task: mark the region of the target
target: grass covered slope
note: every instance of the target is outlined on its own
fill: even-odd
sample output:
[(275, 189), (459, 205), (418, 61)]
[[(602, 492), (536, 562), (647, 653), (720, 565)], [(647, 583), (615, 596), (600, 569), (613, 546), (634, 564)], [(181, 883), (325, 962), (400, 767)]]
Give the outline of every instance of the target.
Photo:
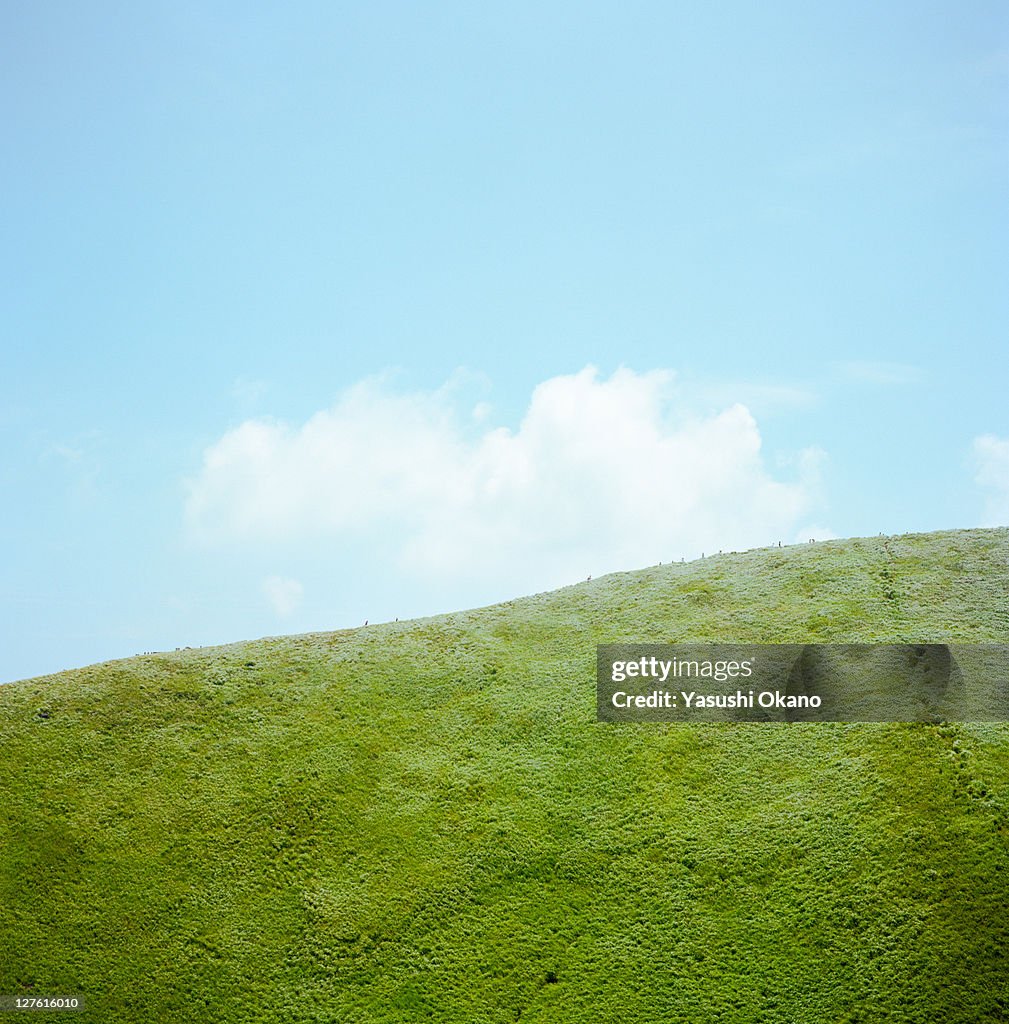
[(1009, 641), (1009, 532), (999, 529), (847, 541), (719, 556), (613, 576), (489, 608), (424, 620), (131, 659), (1, 687), (0, 994), (83, 994), (89, 1008), (76, 1021), (621, 1022), (1005, 1021), (1009, 1013), (1005, 984), (1009, 938), (1009, 725), (602, 725), (595, 723), (595, 644), (616, 641)]

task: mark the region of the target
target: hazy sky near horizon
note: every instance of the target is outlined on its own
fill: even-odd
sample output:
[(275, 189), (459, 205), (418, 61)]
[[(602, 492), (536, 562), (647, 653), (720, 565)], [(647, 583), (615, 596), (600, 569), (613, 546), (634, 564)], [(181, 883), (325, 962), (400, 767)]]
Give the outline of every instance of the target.
[(1004, 3), (511, 3), (195, 4), (6, 4), (0, 16), (3, 258), (0, 357), (0, 681), (133, 654), (453, 610), (705, 551), (804, 539), (1009, 524), (1007, 101), (1009, 10)]

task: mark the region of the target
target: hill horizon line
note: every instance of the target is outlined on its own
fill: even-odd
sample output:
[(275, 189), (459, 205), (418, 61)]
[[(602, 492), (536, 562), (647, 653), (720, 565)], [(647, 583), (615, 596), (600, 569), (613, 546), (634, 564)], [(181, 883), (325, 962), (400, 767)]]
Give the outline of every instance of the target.
[(657, 563), (632, 569), (617, 570), (547, 590), (520, 595), (487, 604), (401, 619), (366, 621), (360, 625), (291, 633), (266, 634), (258, 637), (201, 645), (183, 645), (170, 649), (151, 650), (7, 681), (0, 685), (10, 685), (60, 677), (70, 673), (120, 665), (140, 659), (195, 652), (223, 652), (251, 644), (292, 641), (302, 638), (354, 635), (363, 630), (374, 631), (388, 627), (405, 627), (511, 607), (524, 602), (541, 600), (552, 595), (567, 595), (571, 592), (653, 572), (658, 569), (683, 571), (703, 566), (722, 565), (725, 560), (737, 560), (763, 553), (779, 552), (783, 555), (807, 551), (834, 551), (846, 546), (877, 542), (885, 546), (887, 542), (962, 537), (973, 535), (1009, 535), (1009, 526), (957, 528), (931, 531), (914, 531), (897, 534), (879, 534), (761, 546), (738, 550), (721, 550), (692, 559)]

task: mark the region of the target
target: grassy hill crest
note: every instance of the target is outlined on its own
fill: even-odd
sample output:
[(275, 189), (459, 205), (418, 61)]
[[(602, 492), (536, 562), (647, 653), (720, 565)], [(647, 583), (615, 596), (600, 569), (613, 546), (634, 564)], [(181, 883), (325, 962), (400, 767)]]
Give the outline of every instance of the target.
[(83, 994), (89, 1009), (76, 1020), (483, 1021), (997, 1021), (1009, 1016), (1004, 984), (1009, 932), (1009, 727), (1002, 725), (598, 725), (594, 713), (595, 644), (620, 641), (1009, 641), (1009, 529), (854, 539), (722, 555), (621, 573), (489, 607), (422, 619), (124, 659), (1, 687), (0, 757), (7, 791), (0, 820), (0, 993)]

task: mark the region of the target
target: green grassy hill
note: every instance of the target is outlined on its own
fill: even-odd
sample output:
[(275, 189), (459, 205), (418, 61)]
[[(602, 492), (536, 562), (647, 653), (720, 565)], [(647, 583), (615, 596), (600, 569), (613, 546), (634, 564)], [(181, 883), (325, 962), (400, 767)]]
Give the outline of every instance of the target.
[(429, 619), (129, 659), (1, 687), (0, 994), (82, 994), (89, 1008), (74, 1021), (594, 1022), (1003, 1022), (1009, 1018), (1009, 725), (603, 725), (595, 723), (595, 644), (616, 641), (1009, 641), (1009, 530), (981, 530), (831, 542), (726, 555), (616, 575), (497, 606)]

